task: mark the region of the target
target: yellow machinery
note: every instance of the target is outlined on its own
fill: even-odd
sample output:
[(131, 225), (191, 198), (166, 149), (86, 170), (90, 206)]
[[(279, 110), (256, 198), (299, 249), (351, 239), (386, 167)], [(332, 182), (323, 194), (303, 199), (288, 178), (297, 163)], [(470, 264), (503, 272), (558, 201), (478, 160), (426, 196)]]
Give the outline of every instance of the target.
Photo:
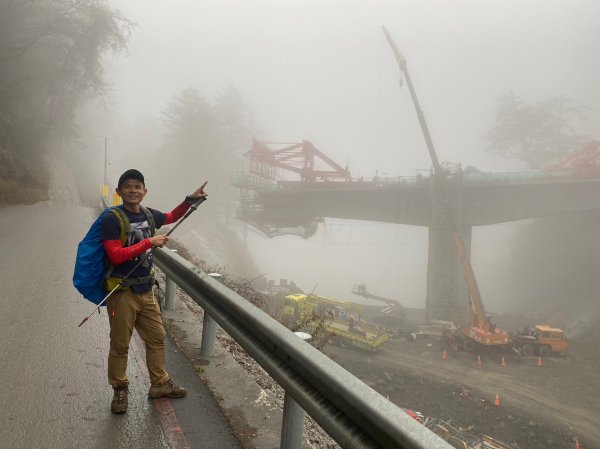
[(326, 330), (335, 336), (337, 340), (345, 341), (358, 348), (373, 351), (389, 339), (389, 335), (380, 327), (361, 319), (364, 307), (356, 303), (340, 301), (335, 299), (319, 295), (313, 295), (296, 294), (286, 296), (282, 313), (282, 317), (285, 322), (306, 323), (306, 331), (312, 331), (310, 317), (322, 318)]
[(527, 329), (512, 337), (512, 345), (519, 350), (522, 355), (529, 356), (535, 353), (543, 357), (553, 354), (565, 355), (570, 349), (570, 345), (563, 330), (545, 325), (536, 325), (534, 330)]

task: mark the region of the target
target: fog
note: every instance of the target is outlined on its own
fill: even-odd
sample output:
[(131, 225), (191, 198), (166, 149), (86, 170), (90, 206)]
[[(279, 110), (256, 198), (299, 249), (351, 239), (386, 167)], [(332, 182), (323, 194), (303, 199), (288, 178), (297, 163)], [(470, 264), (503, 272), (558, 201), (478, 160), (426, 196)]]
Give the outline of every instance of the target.
[[(600, 98), (596, 75), (600, 72), (600, 3), (593, 1), (221, 1), (178, 1), (164, 2), (131, 0), (111, 2), (138, 25), (130, 41), (128, 55), (108, 60), (106, 70), (113, 87), (111, 105), (88, 113), (84, 134), (109, 136), (109, 178), (113, 183), (124, 169), (134, 166), (150, 173), (148, 205), (154, 201), (162, 207), (178, 204), (171, 192), (188, 193), (204, 180), (215, 181), (199, 167), (197, 179), (181, 179), (167, 155), (155, 155), (162, 142), (160, 128), (149, 129), (147, 123), (160, 123), (161, 114), (171, 99), (190, 86), (211, 101), (224, 87), (235, 86), (251, 110), (259, 131), (256, 137), (271, 141), (297, 142), (306, 139), (358, 177), (413, 175), (416, 169), (429, 169), (430, 161), (407, 87), (399, 85), (400, 73), (380, 27), (385, 25), (404, 54), (440, 159), (497, 171), (524, 169), (519, 161), (495, 157), (487, 152), (485, 135), (493, 125), (498, 98), (511, 92), (528, 103), (564, 96), (591, 108), (587, 117), (574, 124), (580, 133), (597, 138)], [(374, 293), (417, 305), (424, 304), (427, 249), (427, 229), (408, 226), (328, 219), (309, 240), (287, 235), (271, 239), (248, 229), (247, 244), (256, 261), (256, 275), (268, 272), (268, 277), (293, 279), (304, 289), (335, 297), (350, 298), (352, 283), (364, 283)], [(473, 262), (485, 301), (501, 309), (511, 253), (511, 236), (524, 223), (508, 223), (473, 229)], [(85, 143), (102, 153), (103, 141), (84, 136)]]

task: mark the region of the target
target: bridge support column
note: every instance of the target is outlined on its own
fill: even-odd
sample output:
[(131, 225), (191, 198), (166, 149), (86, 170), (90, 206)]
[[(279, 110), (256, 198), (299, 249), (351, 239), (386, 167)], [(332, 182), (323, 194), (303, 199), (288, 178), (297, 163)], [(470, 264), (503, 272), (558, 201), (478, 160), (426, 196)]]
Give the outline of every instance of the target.
[[(427, 280), (426, 315), (428, 324), (432, 319), (452, 321), (458, 326), (466, 324), (469, 299), (468, 291), (462, 270), (459, 265), (457, 254), (453, 237), (454, 231), (450, 229), (437, 229), (429, 228), (429, 250)], [(471, 231), (471, 226), (463, 226), (461, 233), (468, 254), (470, 255)]]
[(472, 226), (460, 224), (461, 210), (461, 200), (460, 187), (445, 178), (434, 185), (432, 191), (432, 219), (429, 230), (426, 306), (426, 321), (437, 320), (453, 321), (459, 327), (467, 323), (469, 296), (466, 282), (458, 258), (457, 251), (453, 237), (455, 229), (459, 230), (464, 242), (466, 253), (470, 256)]

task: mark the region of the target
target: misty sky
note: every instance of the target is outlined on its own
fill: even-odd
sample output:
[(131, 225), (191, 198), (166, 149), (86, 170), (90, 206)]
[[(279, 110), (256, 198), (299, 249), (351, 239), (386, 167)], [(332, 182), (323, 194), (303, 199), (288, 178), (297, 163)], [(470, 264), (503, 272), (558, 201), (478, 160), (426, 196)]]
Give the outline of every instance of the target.
[(514, 162), (497, 160), (485, 154), (483, 135), (491, 128), (498, 96), (512, 92), (527, 101), (538, 101), (562, 94), (595, 109), (587, 122), (581, 124), (582, 132), (593, 134), (600, 117), (600, 90), (596, 86), (600, 65), (600, 31), (596, 20), (600, 15), (600, 1), (526, 1), (443, 1), (321, 1), (217, 1), (177, 0), (168, 2), (130, 0), (113, 2), (117, 8), (139, 25), (131, 39), (129, 56), (114, 62), (115, 99), (120, 118), (130, 123), (142, 116), (155, 116), (180, 90), (193, 85), (209, 99), (228, 84), (238, 88), (254, 112), (265, 139), (284, 141), (309, 140), (342, 164), (347, 161), (353, 173), (370, 178), (376, 169), (391, 174), (413, 174), (415, 169), (430, 166), (407, 87), (400, 89), (398, 68), (380, 29), (385, 24), (404, 53), (441, 160), (461, 161), (466, 165), (478, 165), (485, 169), (513, 167)]
[[(415, 169), (431, 166), (407, 87), (399, 88), (399, 70), (380, 28), (385, 24), (408, 61), (408, 65), (440, 159), (478, 166), (485, 170), (520, 169), (520, 163), (493, 157), (485, 152), (485, 134), (492, 126), (498, 98), (511, 92), (529, 103), (563, 95), (591, 108), (588, 119), (575, 124), (578, 131), (597, 139), (600, 120), (600, 90), (596, 84), (600, 69), (600, 1), (461, 0), (377, 1), (274, 1), (123, 0), (112, 3), (138, 25), (130, 42), (129, 55), (110, 60), (107, 72), (113, 84), (116, 121), (122, 127), (132, 126), (144, 117), (159, 117), (168, 102), (185, 88), (194, 86), (209, 100), (229, 84), (239, 89), (254, 114), (264, 140), (293, 142), (307, 139), (344, 166), (346, 162), (354, 176), (413, 175)], [(332, 268), (322, 270), (321, 279), (314, 273), (306, 273), (303, 287), (309, 289), (318, 281), (326, 294), (341, 295), (355, 282), (366, 282), (373, 291), (393, 296), (399, 282), (406, 283), (405, 293), (412, 298), (424, 295), (426, 231), (405, 226), (371, 225), (355, 222), (338, 227), (334, 220), (309, 242), (286, 236), (269, 241), (257, 236), (251, 239), (252, 249), (265, 254), (285, 247), (284, 251), (305, 251)], [(501, 239), (497, 260), (479, 256), (495, 248), (481, 247), (487, 231), (507, 236), (521, 223), (474, 230), (474, 262), (484, 289), (493, 290), (499, 274), (508, 264), (507, 242)], [(270, 257), (260, 262), (277, 277), (295, 277), (286, 272), (306, 267), (306, 261)]]

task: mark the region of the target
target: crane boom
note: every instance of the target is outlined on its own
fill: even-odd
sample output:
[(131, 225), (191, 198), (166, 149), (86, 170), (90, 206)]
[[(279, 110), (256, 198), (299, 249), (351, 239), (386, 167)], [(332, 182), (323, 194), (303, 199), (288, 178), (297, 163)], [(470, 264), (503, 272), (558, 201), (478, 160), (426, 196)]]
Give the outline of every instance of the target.
[(356, 295), (361, 296), (367, 299), (372, 299), (383, 302), (389, 305), (396, 305), (402, 308), (402, 304), (398, 301), (376, 295), (373, 294), (367, 291), (366, 285), (362, 284), (358, 285), (354, 285), (352, 289), (352, 293)]
[(434, 168), (434, 173), (440, 177), (442, 174), (442, 170), (433, 143), (423, 112), (421, 108), (409, 73), (407, 67), (407, 62), (393, 40), (387, 29), (383, 26), (383, 31), (387, 40), (398, 63), (400, 70), (404, 74), (418, 118)]
[[(466, 251), (464, 242), (459, 232), (460, 229), (452, 210), (448, 210), (453, 229), (453, 237), (463, 273), (469, 292), (469, 327), (463, 330), (466, 336), (484, 345), (503, 345), (508, 344), (508, 338), (505, 332), (492, 326), (487, 317), (485, 311), (473, 269)], [(401, 71), (405, 77), (418, 118), (434, 168), (434, 173), (439, 179), (444, 179), (444, 173), (439, 162), (436, 151), (434, 146), (409, 73), (406, 60), (396, 45), (386, 28), (382, 27), (386, 38), (393, 52)]]
[(472, 266), (466, 252), (465, 246), (463, 241), (457, 233), (454, 233), (454, 239), (458, 254), (459, 259), (468, 288), (470, 300), (469, 305), (470, 311), (469, 316), (471, 321), (470, 325), (489, 331), (489, 324), (483, 304)]

